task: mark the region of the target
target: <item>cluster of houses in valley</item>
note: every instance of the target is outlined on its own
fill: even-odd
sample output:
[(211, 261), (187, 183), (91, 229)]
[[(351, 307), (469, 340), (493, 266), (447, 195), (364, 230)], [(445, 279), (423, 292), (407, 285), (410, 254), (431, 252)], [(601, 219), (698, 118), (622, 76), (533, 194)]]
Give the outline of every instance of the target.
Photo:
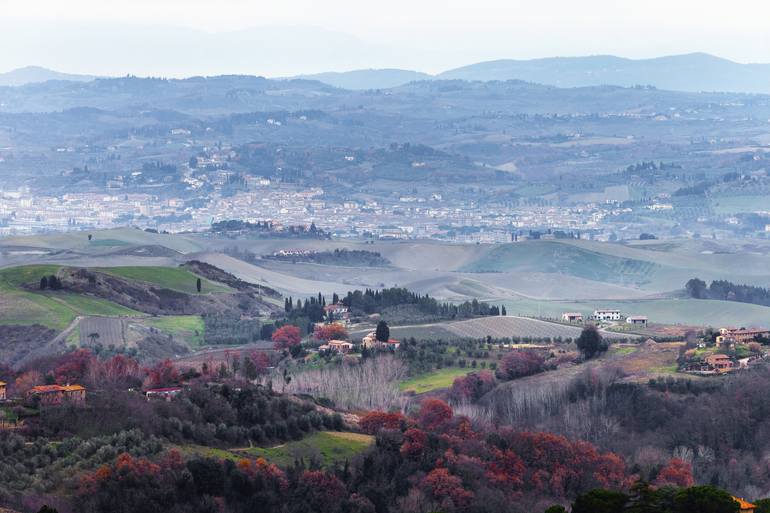
[[(761, 360), (764, 356), (764, 352), (758, 346), (757, 339), (770, 339), (770, 329), (721, 328), (715, 341), (717, 347), (731, 354), (715, 352), (701, 357), (696, 357), (686, 361), (680, 370), (685, 373), (697, 375), (719, 375), (747, 368), (754, 362)], [(750, 343), (757, 343), (755, 347), (751, 349)]]
[[(619, 309), (597, 309), (588, 318), (588, 320), (602, 322), (624, 322), (631, 326), (642, 327), (646, 327), (648, 323), (648, 317), (639, 315), (624, 315)], [(579, 312), (566, 312), (561, 315), (561, 320), (568, 323), (581, 324), (585, 321), (583, 314)]]

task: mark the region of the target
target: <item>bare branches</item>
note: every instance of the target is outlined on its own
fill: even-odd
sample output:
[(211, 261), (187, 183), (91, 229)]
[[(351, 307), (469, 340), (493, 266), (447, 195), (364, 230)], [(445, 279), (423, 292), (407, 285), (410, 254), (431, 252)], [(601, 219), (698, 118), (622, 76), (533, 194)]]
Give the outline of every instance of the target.
[(407, 369), (403, 362), (391, 356), (383, 356), (343, 369), (337, 367), (306, 371), (295, 375), (286, 390), (295, 393), (303, 393), (330, 399), (339, 407), (350, 409), (382, 410), (386, 411), (399, 404), (400, 391), (397, 384), (405, 377)]

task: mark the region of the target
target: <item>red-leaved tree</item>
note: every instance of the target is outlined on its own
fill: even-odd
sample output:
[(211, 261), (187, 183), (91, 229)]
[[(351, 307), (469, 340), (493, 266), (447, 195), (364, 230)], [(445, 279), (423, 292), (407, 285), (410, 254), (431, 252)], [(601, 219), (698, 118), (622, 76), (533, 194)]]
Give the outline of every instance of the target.
[(670, 485), (681, 488), (687, 488), (694, 485), (694, 479), (692, 473), (692, 467), (689, 463), (677, 458), (672, 458), (667, 465), (662, 468), (654, 482), (655, 486), (660, 487)]
[(422, 480), (421, 487), (427, 494), (442, 505), (442, 508), (450, 511), (465, 508), (473, 497), (473, 493), (463, 488), (462, 480), (458, 477), (451, 474), (447, 468), (435, 468)]
[(63, 355), (59, 360), (59, 363), (53, 373), (58, 384), (79, 383), (83, 383), (86, 376), (88, 375), (89, 369), (95, 359), (92, 353), (87, 349), (79, 349)]
[(343, 325), (335, 323), (330, 324), (316, 325), (314, 330), (313, 337), (317, 340), (321, 341), (338, 340), (346, 340), (349, 336), (347, 331)]
[(372, 411), (363, 416), (359, 422), (359, 426), (364, 433), (375, 434), (382, 429), (400, 429), (405, 425), (406, 419), (401, 413), (392, 413), (376, 411)]
[(485, 370), (478, 372), (474, 372), (467, 375), (455, 378), (452, 387), (449, 392), (450, 398), (455, 401), (475, 401), (494, 388), (496, 383), (494, 376), (491, 371)]
[(423, 428), (430, 431), (435, 430), (451, 419), (453, 415), (451, 407), (445, 402), (439, 399), (431, 398), (422, 401), (420, 410), (418, 416), (418, 421)]
[(179, 375), (178, 371), (171, 361), (167, 359), (158, 363), (154, 366), (146, 370), (147, 376), (144, 383), (145, 388), (152, 388), (167, 387), (179, 383)]
[(515, 350), (506, 354), (502, 359), (496, 373), (497, 379), (510, 380), (535, 374), (544, 371), (544, 357), (534, 351), (524, 350)]
[(272, 336), (272, 340), (274, 344), (275, 349), (280, 350), (284, 350), (301, 343), (301, 334), (300, 330), (297, 326), (289, 325), (285, 325), (275, 331)]

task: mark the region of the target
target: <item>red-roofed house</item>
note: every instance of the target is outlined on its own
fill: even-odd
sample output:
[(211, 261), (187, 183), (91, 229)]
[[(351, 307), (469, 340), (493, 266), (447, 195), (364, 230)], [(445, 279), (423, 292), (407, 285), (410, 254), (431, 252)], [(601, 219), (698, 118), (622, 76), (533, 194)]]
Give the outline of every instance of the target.
[(67, 401), (75, 404), (84, 404), (86, 397), (86, 389), (80, 385), (39, 385), (32, 387), (28, 393), (28, 397), (38, 397), (41, 405), (60, 405)]

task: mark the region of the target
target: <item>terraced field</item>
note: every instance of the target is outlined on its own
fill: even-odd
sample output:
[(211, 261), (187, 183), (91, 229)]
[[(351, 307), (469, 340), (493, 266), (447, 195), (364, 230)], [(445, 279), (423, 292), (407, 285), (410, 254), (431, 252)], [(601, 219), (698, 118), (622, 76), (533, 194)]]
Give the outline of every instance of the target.
[(111, 346), (118, 347), (123, 347), (126, 341), (125, 334), (126, 328), (123, 320), (119, 318), (109, 317), (86, 317), (80, 321), (79, 328), (79, 337), (81, 346), (93, 345), (97, 343), (107, 347)]

